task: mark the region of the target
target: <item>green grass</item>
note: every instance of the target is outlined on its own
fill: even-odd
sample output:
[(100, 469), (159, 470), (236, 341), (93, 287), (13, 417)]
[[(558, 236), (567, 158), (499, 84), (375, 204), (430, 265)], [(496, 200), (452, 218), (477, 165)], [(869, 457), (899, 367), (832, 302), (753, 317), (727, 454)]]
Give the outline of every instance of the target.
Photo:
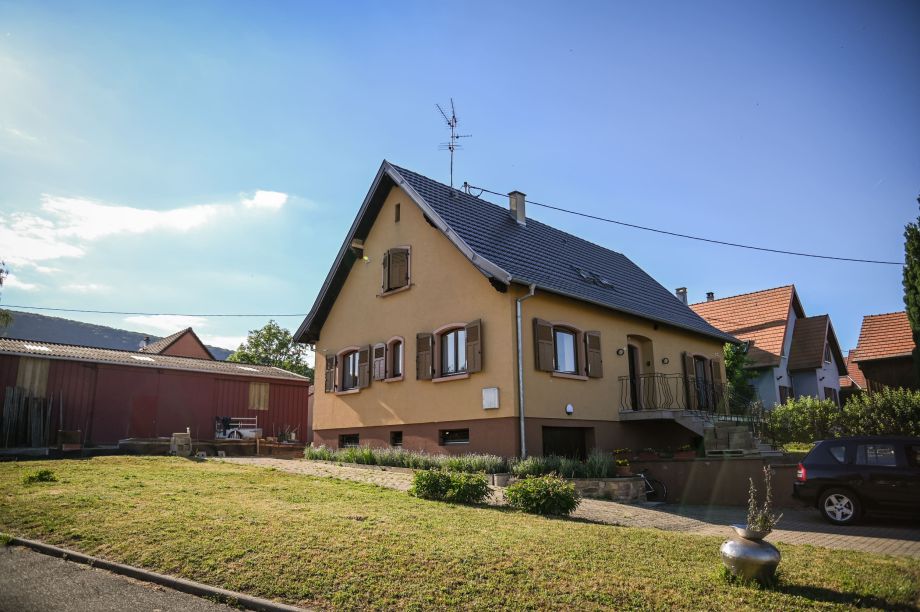
[[(775, 609), (850, 607), (911, 608), (920, 601), (920, 561), (808, 547), (780, 546), (784, 556), (779, 583), (773, 590), (729, 583), (720, 575), (719, 539), (532, 516), (494, 508), (461, 506), (416, 499), (404, 493), (330, 479), (310, 478), (267, 469), (171, 458), (104, 457), (86, 460), (0, 464), (0, 530), (229, 589), (307, 606), (350, 609), (441, 609), (445, 608), (580, 609), (616, 608)], [(59, 482), (23, 486), (22, 475), (41, 468), (53, 468)]]

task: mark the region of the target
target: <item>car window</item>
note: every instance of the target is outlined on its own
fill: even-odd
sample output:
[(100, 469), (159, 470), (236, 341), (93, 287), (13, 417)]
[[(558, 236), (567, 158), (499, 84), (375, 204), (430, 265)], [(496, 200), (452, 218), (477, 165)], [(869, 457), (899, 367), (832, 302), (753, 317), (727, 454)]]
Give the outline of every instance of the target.
[(857, 445), (856, 460), (856, 465), (891, 466), (897, 466), (894, 444), (861, 444)]
[(920, 467), (920, 445), (910, 445), (906, 447), (907, 453), (907, 461), (910, 466), (915, 467)]
[(833, 458), (839, 463), (845, 463), (846, 447), (842, 445), (836, 445), (828, 447), (828, 451)]

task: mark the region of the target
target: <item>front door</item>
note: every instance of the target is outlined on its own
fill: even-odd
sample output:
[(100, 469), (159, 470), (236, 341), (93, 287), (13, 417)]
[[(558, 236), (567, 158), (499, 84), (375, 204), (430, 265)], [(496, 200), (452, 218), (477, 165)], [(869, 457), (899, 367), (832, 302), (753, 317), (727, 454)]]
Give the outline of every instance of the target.
[(629, 389), (631, 406), (632, 410), (640, 410), (640, 390), (639, 388), (640, 380), (639, 376), (640, 370), (639, 348), (629, 343), (628, 348)]
[(542, 427), (543, 439), (543, 456), (553, 455), (583, 460), (586, 458), (586, 428), (572, 427)]

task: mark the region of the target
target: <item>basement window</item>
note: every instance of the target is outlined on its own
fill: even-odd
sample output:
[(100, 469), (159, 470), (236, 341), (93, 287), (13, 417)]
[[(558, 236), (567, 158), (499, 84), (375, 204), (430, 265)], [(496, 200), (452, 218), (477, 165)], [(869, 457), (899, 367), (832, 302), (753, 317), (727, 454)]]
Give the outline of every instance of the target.
[(439, 434), (440, 445), (467, 444), (470, 442), (469, 429), (454, 429), (450, 430), (441, 430)]
[(353, 448), (359, 446), (359, 434), (355, 433), (353, 434), (343, 434), (339, 436), (339, 448)]
[(390, 446), (400, 448), (403, 446), (403, 431), (391, 431), (390, 434)]

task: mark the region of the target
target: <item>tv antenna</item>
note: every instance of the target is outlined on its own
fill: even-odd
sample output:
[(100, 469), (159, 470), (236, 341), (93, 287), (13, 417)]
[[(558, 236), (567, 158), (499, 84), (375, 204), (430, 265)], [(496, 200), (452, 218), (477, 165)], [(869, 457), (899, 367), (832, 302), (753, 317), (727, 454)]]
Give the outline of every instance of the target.
[(462, 148), (458, 141), (461, 138), (467, 138), (473, 136), (470, 134), (457, 134), (458, 119), (456, 115), (453, 99), (451, 97), (450, 101), (451, 113), (449, 117), (443, 108), (439, 104), (435, 104), (450, 129), (451, 133), (449, 142), (443, 143), (439, 146), (439, 150), (448, 150), (450, 153), (450, 186), (453, 187), (453, 177), (454, 155), (455, 151)]

